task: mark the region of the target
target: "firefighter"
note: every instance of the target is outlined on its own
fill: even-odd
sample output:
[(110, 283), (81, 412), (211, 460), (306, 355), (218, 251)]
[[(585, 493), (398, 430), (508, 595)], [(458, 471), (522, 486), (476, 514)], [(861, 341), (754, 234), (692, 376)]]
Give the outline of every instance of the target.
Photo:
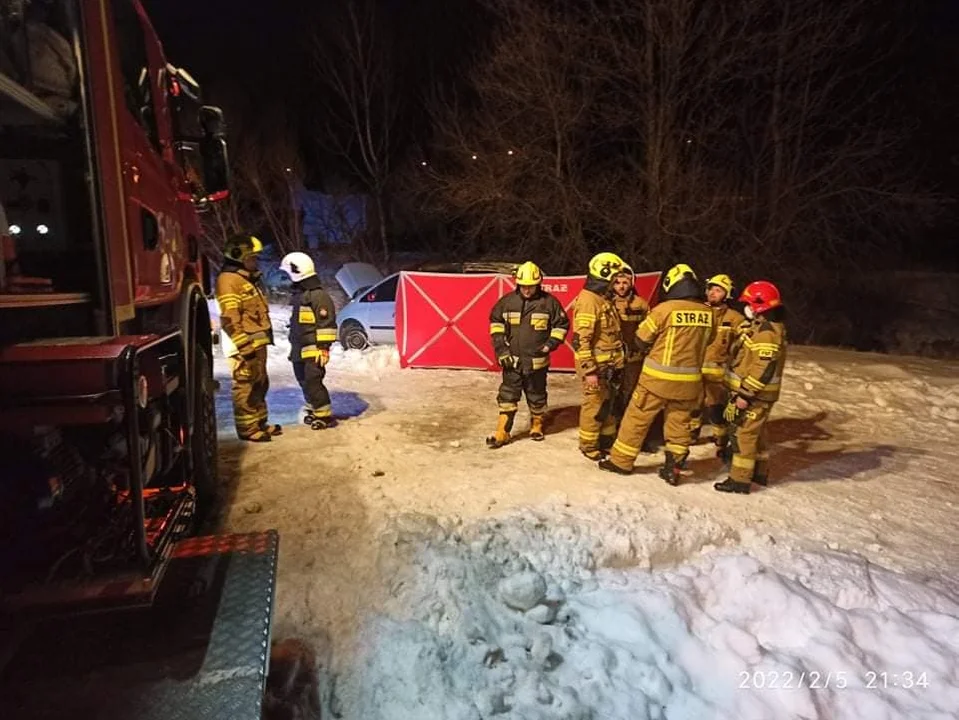
[(579, 449), (589, 460), (600, 460), (611, 445), (616, 433), (616, 418), (613, 412), (613, 389), (621, 383), (625, 359), (620, 318), (610, 298), (611, 286), (618, 274), (625, 270), (630, 272), (622, 258), (610, 252), (601, 252), (589, 261), (586, 284), (574, 300), (573, 338), (572, 342), (577, 377), (582, 385), (583, 394), (579, 420)]
[(267, 346), (273, 344), (273, 333), (266, 296), (258, 266), (259, 255), (263, 249), (261, 241), (248, 233), (230, 236), (224, 247), (224, 265), (216, 281), (215, 293), (219, 305), (221, 320), (221, 340), (224, 352), (229, 359), (232, 379), (232, 392), (236, 432), (240, 439), (255, 442), (265, 442), (282, 432), (281, 426), (269, 424), (266, 397), (269, 386), (267, 370)]
[(707, 348), (703, 368), (704, 399), (699, 425), (694, 428), (694, 439), (698, 439), (699, 431), (702, 424), (710, 424), (713, 429), (713, 441), (717, 448), (717, 455), (722, 458), (726, 456), (728, 441), (728, 428), (723, 417), (728, 395), (724, 382), (725, 371), (729, 360), (731, 345), (736, 336), (736, 331), (745, 321), (745, 317), (729, 304), (732, 299), (734, 283), (728, 274), (717, 274), (706, 280), (706, 299), (713, 312), (716, 336)]
[(768, 449), (767, 422), (771, 411), (780, 394), (782, 375), (787, 353), (787, 333), (783, 322), (785, 311), (778, 288), (769, 281), (757, 281), (747, 285), (740, 297), (748, 321), (733, 346), (733, 359), (724, 377), (731, 396), (724, 410), (725, 419), (733, 428), (731, 446), (733, 451), (729, 476), (725, 481), (713, 484), (715, 489), (722, 492), (749, 494), (752, 482), (765, 487), (768, 483)]
[(649, 304), (636, 293), (634, 274), (630, 268), (626, 268), (615, 276), (612, 286), (612, 302), (619, 316), (622, 337), (626, 353), (625, 365), (619, 390), (614, 413), (618, 421), (620, 421), (638, 381), (643, 357), (638, 351), (636, 340), (636, 332), (639, 325), (649, 312)]
[(687, 264), (678, 264), (667, 272), (662, 283), (662, 302), (654, 308), (640, 325), (637, 335), (640, 352), (645, 356), (637, 388), (633, 395), (608, 458), (600, 463), (601, 469), (622, 474), (631, 473), (644, 438), (657, 413), (663, 409), (666, 446), (664, 464), (658, 473), (669, 485), (678, 485), (681, 465), (685, 461), (692, 438), (693, 416), (698, 410), (702, 392), (702, 367), (706, 348), (714, 336), (713, 313), (701, 303), (702, 289), (692, 269)]
[(303, 420), (315, 430), (331, 428), (337, 424), (332, 412), (330, 395), (324, 383), (331, 345), (336, 341), (337, 333), (335, 307), (329, 294), (323, 289), (317, 276), (313, 259), (303, 252), (288, 253), (282, 260), (280, 267), (293, 280), (293, 294), (291, 299), (290, 343), (291, 347), (290, 358), (295, 376), (303, 392), (305, 403)]
[(532, 262), (525, 262), (517, 268), (515, 276), (516, 289), (501, 298), (493, 307), (490, 317), (490, 334), (497, 361), (502, 369), (502, 380), (497, 397), (499, 408), (498, 424), (495, 433), (485, 441), (490, 448), (498, 448), (508, 443), (519, 401), (525, 393), (530, 415), (530, 438), (535, 441), (544, 440), (544, 421), (547, 408), (547, 377), (551, 353), (563, 343), (569, 327), (569, 320), (561, 303), (541, 287), (543, 277), (540, 268)]

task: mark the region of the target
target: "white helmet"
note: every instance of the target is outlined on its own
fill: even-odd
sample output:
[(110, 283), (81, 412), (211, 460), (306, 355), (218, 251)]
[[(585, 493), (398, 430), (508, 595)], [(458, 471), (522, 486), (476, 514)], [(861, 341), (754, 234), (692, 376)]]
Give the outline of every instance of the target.
[(314, 261), (306, 253), (300, 252), (292, 252), (283, 257), (280, 265), (280, 269), (289, 275), (293, 282), (298, 282), (316, 275)]

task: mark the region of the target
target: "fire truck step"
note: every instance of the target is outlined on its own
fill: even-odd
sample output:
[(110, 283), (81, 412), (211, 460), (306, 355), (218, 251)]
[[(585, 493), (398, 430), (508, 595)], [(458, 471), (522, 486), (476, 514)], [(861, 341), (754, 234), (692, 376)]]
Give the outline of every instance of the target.
[[(50, 619), (39, 624), (0, 671), (0, 716), (6, 720), (45, 720), (67, 716), (117, 720), (124, 718), (152, 719), (259, 720), (268, 667), (278, 551), (278, 533), (273, 530), (259, 533), (189, 538), (179, 543), (152, 607)], [(0, 628), (10, 626), (8, 617)]]

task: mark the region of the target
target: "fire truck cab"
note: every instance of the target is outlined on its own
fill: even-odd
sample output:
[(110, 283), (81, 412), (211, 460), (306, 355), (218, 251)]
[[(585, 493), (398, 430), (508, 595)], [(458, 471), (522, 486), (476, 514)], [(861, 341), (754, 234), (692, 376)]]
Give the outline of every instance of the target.
[[(200, 213), (229, 195), (229, 172), (222, 111), (202, 103), (200, 88), (187, 71), (170, 64), (139, 0), (0, 0), (0, 523), (0, 718), (53, 717), (52, 704), (63, 703), (73, 715), (105, 717), (177, 716), (258, 718), (267, 668), (277, 549), (276, 532), (194, 538), (202, 514), (216, 495), (217, 436), (206, 260), (202, 255)], [(129, 673), (135, 663), (152, 663), (152, 674)], [(73, 660), (59, 670), (57, 658), (64, 653)]]

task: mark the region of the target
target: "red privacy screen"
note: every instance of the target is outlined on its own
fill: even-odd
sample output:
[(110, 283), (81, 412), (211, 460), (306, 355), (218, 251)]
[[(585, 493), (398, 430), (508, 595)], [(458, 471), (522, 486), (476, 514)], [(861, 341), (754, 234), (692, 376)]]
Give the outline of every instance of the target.
[[(497, 274), (456, 274), (417, 272), (402, 272), (396, 302), (396, 337), (402, 367), (421, 368), (487, 369), (498, 370), (489, 335), (489, 313), (498, 299), (514, 288), (513, 277)], [(555, 296), (570, 314), (574, 299), (585, 283), (585, 276), (544, 277), (543, 288)], [(570, 332), (565, 343), (551, 356), (551, 370), (574, 371)], [(651, 301), (659, 281), (660, 272), (636, 275), (635, 282), (637, 294)]]

